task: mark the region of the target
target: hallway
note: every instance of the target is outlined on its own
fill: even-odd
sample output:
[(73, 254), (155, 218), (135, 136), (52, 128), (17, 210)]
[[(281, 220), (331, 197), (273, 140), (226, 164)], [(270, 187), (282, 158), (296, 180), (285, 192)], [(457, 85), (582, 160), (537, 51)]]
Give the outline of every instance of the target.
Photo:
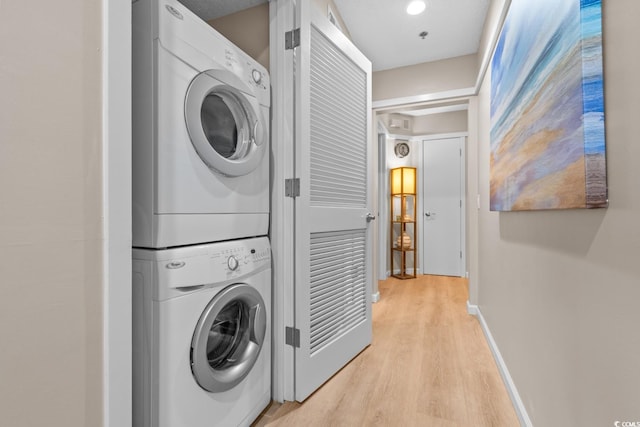
[(420, 276), (413, 280), (388, 279), (380, 282), (381, 301), (373, 305), (373, 343), (303, 403), (272, 404), (253, 426), (455, 426), (470, 425), (477, 426), (510, 427), (520, 425), (477, 319), (466, 313), (467, 288), (465, 279), (439, 276)]

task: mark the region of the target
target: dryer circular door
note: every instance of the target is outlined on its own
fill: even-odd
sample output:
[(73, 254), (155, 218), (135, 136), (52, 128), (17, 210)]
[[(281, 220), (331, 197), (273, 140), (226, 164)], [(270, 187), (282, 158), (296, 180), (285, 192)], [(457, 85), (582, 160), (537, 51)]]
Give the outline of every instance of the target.
[(242, 381), (253, 367), (260, 353), (263, 343), (267, 324), (265, 303), (259, 292), (254, 288), (246, 284), (234, 284), (225, 288), (210, 301), (200, 318), (193, 335), (191, 347), (191, 367), (194, 378), (202, 388), (210, 392), (221, 392), (231, 389)]
[(192, 80), (188, 88), (185, 100), (185, 120), (188, 133), (196, 152), (208, 167), (226, 176), (240, 176), (248, 174), (258, 166), (264, 154), (268, 133), (262, 121), (257, 100), (245, 94), (250, 91), (247, 85), (232, 73), (222, 70), (209, 70), (200, 73)]

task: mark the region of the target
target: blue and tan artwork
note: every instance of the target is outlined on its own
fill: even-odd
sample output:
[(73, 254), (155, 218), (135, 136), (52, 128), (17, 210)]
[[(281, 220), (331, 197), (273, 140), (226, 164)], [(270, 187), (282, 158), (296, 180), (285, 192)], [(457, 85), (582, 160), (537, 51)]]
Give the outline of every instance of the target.
[(511, 5), (493, 59), (491, 69), (491, 121), (490, 208), (495, 211), (556, 209), (607, 207), (607, 202), (601, 28), (601, 0), (512, 0)]

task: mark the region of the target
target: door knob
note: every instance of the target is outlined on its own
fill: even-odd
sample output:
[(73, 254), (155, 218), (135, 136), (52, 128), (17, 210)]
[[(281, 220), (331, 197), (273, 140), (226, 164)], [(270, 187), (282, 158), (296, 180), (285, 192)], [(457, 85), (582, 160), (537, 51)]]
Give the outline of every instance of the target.
[(425, 211), (425, 216), (428, 217), (432, 216), (431, 215), (431, 212), (427, 211), (426, 213)]
[(366, 218), (367, 222), (370, 222), (376, 219), (375, 215), (371, 214), (372, 213), (367, 213)]

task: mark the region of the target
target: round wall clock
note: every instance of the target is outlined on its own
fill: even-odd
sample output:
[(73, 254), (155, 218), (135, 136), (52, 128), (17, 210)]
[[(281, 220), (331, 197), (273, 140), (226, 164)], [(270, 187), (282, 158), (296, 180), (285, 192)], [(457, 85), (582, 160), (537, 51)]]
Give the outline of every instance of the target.
[(404, 142), (399, 142), (401, 143), (396, 144), (394, 148), (394, 151), (397, 157), (401, 158), (406, 157), (409, 153), (410, 149), (408, 144)]

